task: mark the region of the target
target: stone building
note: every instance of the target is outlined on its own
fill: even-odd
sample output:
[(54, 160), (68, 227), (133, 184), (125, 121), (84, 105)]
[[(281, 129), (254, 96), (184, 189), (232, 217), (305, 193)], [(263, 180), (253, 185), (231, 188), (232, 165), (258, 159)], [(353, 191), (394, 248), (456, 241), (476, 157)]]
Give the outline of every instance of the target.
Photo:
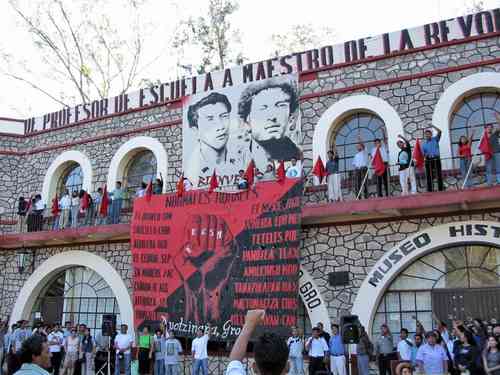
[[(500, 225), (500, 186), (486, 184), (484, 161), (477, 148), (485, 125), (496, 123), (494, 114), (500, 114), (500, 10), (498, 9), (289, 56), (291, 72), (299, 75), (300, 112), (306, 186), (303, 199), (300, 295), (303, 307), (298, 312), (302, 328), (309, 333), (311, 324), (337, 322), (343, 314), (356, 314), (371, 334), (377, 334), (381, 322), (387, 322), (392, 332), (399, 332), (400, 327), (415, 331), (414, 316), (427, 327), (432, 327), (432, 312), (444, 320), (456, 317), (480, 316), (485, 319), (500, 318)], [(100, 102), (74, 108), (28, 120), (0, 119), (0, 156), (0, 273), (1, 295), (0, 316), (16, 319), (72, 320), (88, 324), (92, 329), (99, 329), (103, 313), (116, 313), (119, 321), (134, 325), (131, 291), (132, 274), (129, 225), (133, 194), (142, 182), (163, 176), (163, 192), (173, 192), (182, 172), (183, 122), (182, 93), (189, 94), (185, 80), (169, 83), (169, 98), (144, 91)], [(94, 191), (101, 186), (113, 187), (116, 181), (123, 181), (129, 197), (122, 209), (120, 224), (90, 226), (51, 231), (51, 199), (66, 188)], [(396, 143), (399, 133), (414, 143), (432, 123), (441, 130), (440, 148), (446, 192), (425, 192), (425, 177), (418, 172), (419, 194), (402, 196), (397, 171), (398, 149)], [(390, 168), (389, 197), (375, 197), (375, 183), (368, 177), (369, 199), (356, 199), (352, 186), (352, 161), (359, 135), (369, 149), (376, 138), (387, 138)], [(313, 185), (310, 173), (314, 162), (334, 146), (339, 151), (344, 201), (327, 203), (325, 185)], [(26, 232), (17, 215), (17, 201), (20, 196), (28, 197), (39, 192), (46, 206), (42, 231)], [(464, 175), (459, 171), (458, 138), (466, 134), (472, 135), (474, 159), (468, 180), (472, 186), (463, 190)], [(282, 65), (282, 58), (231, 69), (233, 73), (243, 70)], [(207, 76), (198, 79), (199, 87), (207, 86)], [(280, 74), (268, 69), (267, 75)], [(114, 103), (114, 112), (106, 109)], [(213, 73), (219, 77), (226, 72)]]

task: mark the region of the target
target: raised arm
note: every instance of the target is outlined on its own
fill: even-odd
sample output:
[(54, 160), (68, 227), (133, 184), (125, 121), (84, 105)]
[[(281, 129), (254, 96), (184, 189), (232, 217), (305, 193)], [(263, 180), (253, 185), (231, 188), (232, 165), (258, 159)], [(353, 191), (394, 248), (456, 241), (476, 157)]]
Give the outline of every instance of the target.
[(247, 345), (255, 328), (263, 321), (265, 314), (265, 310), (249, 310), (246, 315), (245, 322), (240, 334), (237, 339), (232, 349), (229, 357), (230, 361), (242, 361), (245, 356), (247, 348)]
[(402, 139), (405, 143), (408, 143), (409, 142), (408, 139), (403, 136), (404, 135), (398, 134), (398, 138)]

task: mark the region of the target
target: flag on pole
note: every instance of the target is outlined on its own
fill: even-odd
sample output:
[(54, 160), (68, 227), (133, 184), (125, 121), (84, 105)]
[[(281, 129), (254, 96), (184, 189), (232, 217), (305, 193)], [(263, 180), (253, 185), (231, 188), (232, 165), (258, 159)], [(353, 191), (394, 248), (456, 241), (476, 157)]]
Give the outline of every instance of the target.
[(210, 179), (209, 188), (209, 193), (211, 193), (216, 189), (219, 187), (218, 181), (215, 169), (214, 169), (213, 173)]
[(493, 155), (493, 151), (491, 147), (490, 141), (488, 133), (485, 130), (484, 132), (479, 145), (479, 150), (484, 154), (485, 160), (489, 160), (491, 159)]
[(145, 193), (146, 200), (149, 202), (151, 199), (153, 192), (152, 180), (150, 180), (146, 188)]
[(183, 196), (183, 195), (185, 191), (184, 182), (184, 176), (182, 173), (176, 186), (177, 196), (179, 197)]
[(284, 162), (285, 161), (281, 160), (278, 167), (277, 172), (277, 181), (280, 183), (284, 183), (286, 174), (285, 169)]
[(424, 167), (424, 157), (422, 149), (420, 143), (419, 139), (417, 138), (413, 152), (413, 156), (412, 156), (415, 161), (415, 164), (416, 168), (421, 169)]
[(374, 169), (376, 175), (381, 176), (385, 173), (386, 167), (384, 163), (381, 155), (380, 148), (377, 148), (373, 159), (372, 161), (372, 165)]
[(82, 197), (81, 207), (81, 211), (84, 211), (88, 209), (90, 205), (90, 197), (89, 195), (85, 190)]
[(255, 164), (253, 160), (252, 158), (245, 172), (244, 176), (247, 181), (249, 187), (253, 186), (255, 178)]
[(108, 213), (109, 202), (109, 198), (107, 190), (107, 185), (105, 184), (103, 191), (103, 193), (100, 207), (99, 209), (99, 213), (101, 217), (107, 217)]
[(60, 210), (58, 198), (57, 193), (56, 194), (53, 200), (52, 201), (52, 205), (51, 212), (53, 216), (58, 216), (60, 212)]
[(324, 177), (326, 177), (326, 172), (325, 167), (320, 156), (318, 156), (318, 158), (314, 166), (313, 171), (312, 170), (313, 175), (317, 177), (320, 184), (321, 184)]

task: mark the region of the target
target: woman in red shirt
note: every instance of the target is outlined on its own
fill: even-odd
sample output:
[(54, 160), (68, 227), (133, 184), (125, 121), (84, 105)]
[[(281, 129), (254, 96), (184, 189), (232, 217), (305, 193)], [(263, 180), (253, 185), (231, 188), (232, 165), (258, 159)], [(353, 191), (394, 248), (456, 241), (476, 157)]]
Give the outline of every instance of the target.
[(465, 183), (464, 188), (469, 188), (471, 185), (471, 179), (470, 172), (468, 177), (467, 175), (472, 159), (471, 145), (469, 139), (465, 136), (461, 136), (459, 140), (458, 146), (459, 146), (458, 150), (458, 154), (460, 158), (460, 167), (461, 175), (464, 180), (467, 176), (467, 180)]

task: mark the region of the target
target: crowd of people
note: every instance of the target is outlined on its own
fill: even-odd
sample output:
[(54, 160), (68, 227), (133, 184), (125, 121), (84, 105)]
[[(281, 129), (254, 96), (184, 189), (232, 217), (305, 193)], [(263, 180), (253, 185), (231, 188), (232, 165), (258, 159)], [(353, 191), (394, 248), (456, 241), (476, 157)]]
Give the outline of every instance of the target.
[[(6, 321), (0, 325), (1, 342), (0, 373), (23, 375), (46, 375), (50, 372), (55, 375), (93, 375), (98, 372), (107, 374), (107, 359), (109, 350), (111, 371), (116, 375), (132, 375), (132, 360), (137, 359), (137, 373), (141, 375), (181, 375), (182, 355), (191, 358), (190, 374), (195, 375), (208, 375), (208, 346), (211, 330), (209, 325), (199, 330), (186, 351), (164, 321), (153, 334), (146, 325), (135, 337), (129, 333), (127, 325), (122, 324), (119, 331), (108, 338), (101, 335), (92, 336), (90, 329), (83, 324), (75, 325), (67, 321), (65, 326), (38, 324), (32, 329), (24, 319), (9, 328)], [(369, 375), (371, 362), (375, 362), (380, 375), (444, 374), (459, 375), (500, 375), (500, 325), (486, 323), (477, 318), (466, 322), (454, 320), (451, 329), (443, 322), (438, 322), (437, 328), (426, 331), (420, 322), (416, 323), (416, 333), (410, 336), (408, 329), (402, 327), (397, 341), (385, 323), (380, 328), (380, 334), (372, 339), (361, 326), (356, 351), (357, 375)], [(258, 374), (277, 375), (283, 374), (304, 375), (307, 361), (309, 375), (347, 375), (348, 356), (339, 325), (332, 323), (330, 335), (319, 322), (312, 330), (312, 337), (305, 338), (295, 326), (289, 339), (270, 333), (265, 333), (253, 342), (254, 368)], [(244, 326), (231, 351), (226, 374), (231, 375), (247, 374), (242, 360), (247, 356), (247, 345), (255, 329), (262, 321), (266, 312), (262, 310), (250, 310), (247, 314)], [(41, 369), (33, 369), (33, 357), (39, 357)], [(40, 357), (40, 351), (46, 350), (46, 358)]]
[[(181, 355), (184, 351), (183, 347), (172, 331), (167, 329), (168, 324), (164, 321), (153, 334), (146, 325), (134, 338), (126, 324), (122, 324), (119, 331), (108, 337), (99, 334), (93, 337), (89, 328), (84, 324), (73, 325), (71, 321), (66, 322), (64, 327), (58, 324), (51, 325), (38, 323), (31, 329), (27, 320), (21, 320), (8, 329), (7, 322), (2, 323), (0, 330), (2, 347), (0, 361), (0, 375), (4, 372), (8, 375), (15, 374), (32, 375), (36, 374), (73, 375), (82, 375), (107, 374), (108, 350), (111, 370), (115, 375), (131, 375), (133, 359), (137, 359), (137, 373), (141, 375), (181, 375)], [(208, 375), (208, 346), (210, 326), (205, 329), (200, 328), (197, 332), (197, 337), (192, 340), (190, 354), (192, 358), (192, 375)], [(43, 365), (44, 373), (40, 369), (33, 371), (31, 362), (26, 362), (26, 351), (33, 351), (33, 345), (38, 345), (36, 352), (40, 355), (40, 347), (46, 346), (48, 362)]]
[[(443, 191), (445, 187), (443, 181), (442, 164), (439, 145), (442, 133), (440, 129), (431, 124), (431, 128), (425, 129), (422, 144), (416, 143), (413, 149), (409, 141), (402, 135), (398, 135), (397, 145), (399, 149), (397, 160), (394, 165), (398, 169), (401, 194), (405, 195), (417, 193), (417, 173), (419, 169), (425, 170), (426, 190), (431, 193), (437, 186), (437, 191)], [(368, 192), (369, 176), (373, 173), (378, 197), (389, 196), (390, 162), (386, 135), (383, 139), (378, 138), (374, 140), (374, 147), (368, 152), (363, 141), (360, 137), (356, 146), (356, 152), (352, 160), (352, 164), (347, 172), (350, 180), (356, 199), (368, 198)], [(472, 151), (472, 141), (475, 134), (461, 136), (458, 143), (457, 155), (459, 162), (460, 177), (463, 188), (468, 188), (472, 186), (473, 173), (473, 154), (483, 154), (485, 161), (485, 167), (486, 181), (489, 186), (500, 183), (500, 145), (499, 141), (500, 131), (499, 125), (489, 124), (485, 126), (477, 151)], [(332, 150), (328, 151), (325, 172), (327, 184), (327, 197), (330, 202), (342, 201), (342, 175), (340, 169), (340, 157), (334, 147)], [(500, 116), (496, 116), (499, 123), (500, 123)]]
[[(40, 194), (35, 194), (32, 198), (19, 197), (17, 204), (18, 231), (22, 232), (24, 227), (29, 232), (44, 230), (44, 223), (48, 223), (50, 229), (55, 230), (85, 226), (108, 224), (119, 224), (120, 216), (127, 193), (123, 188), (121, 182), (117, 181), (113, 190), (108, 192), (106, 188), (99, 187), (93, 192), (88, 192), (83, 189), (70, 191), (66, 188), (60, 195), (53, 198), (49, 207), (44, 203)], [(152, 186), (152, 194), (161, 194), (163, 190), (163, 178), (158, 178)], [(145, 195), (147, 184), (143, 182), (138, 190), (134, 193), (134, 197), (141, 197)]]

